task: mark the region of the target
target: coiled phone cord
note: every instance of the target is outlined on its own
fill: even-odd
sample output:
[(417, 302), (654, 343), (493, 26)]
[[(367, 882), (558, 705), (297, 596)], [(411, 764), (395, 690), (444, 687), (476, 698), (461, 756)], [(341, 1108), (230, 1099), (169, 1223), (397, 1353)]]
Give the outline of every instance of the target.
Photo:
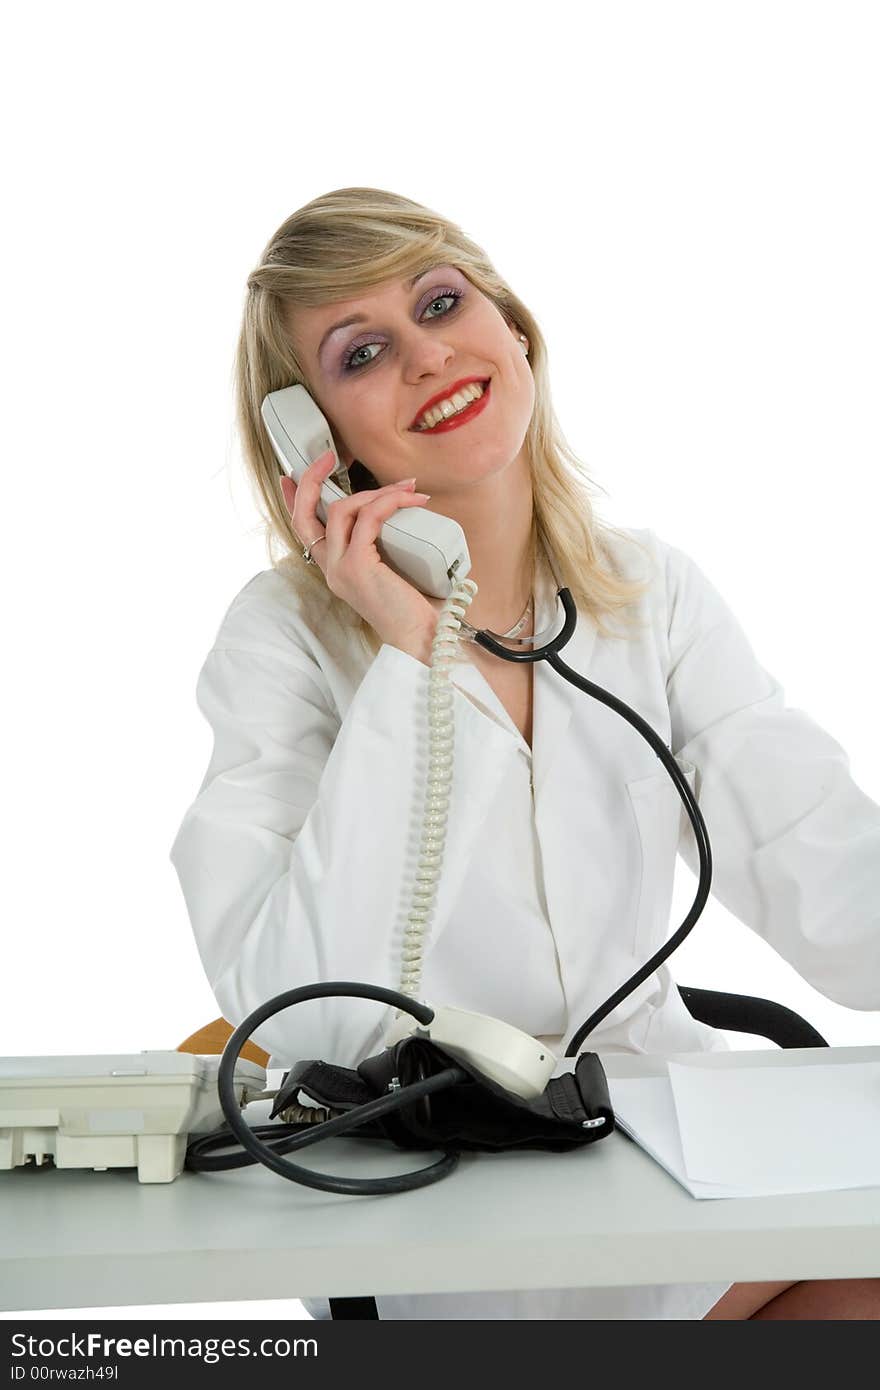
[[(433, 908), (442, 867), (454, 761), (454, 694), (449, 680), (456, 659), (463, 617), (479, 588), (472, 579), (455, 580), (438, 618), (432, 645), (428, 692), (428, 724), (429, 730), (428, 771), (419, 858), (403, 942), (399, 992), (417, 999), (421, 982), (425, 928)], [(395, 1017), (400, 1017), (403, 1011), (398, 1009)]]

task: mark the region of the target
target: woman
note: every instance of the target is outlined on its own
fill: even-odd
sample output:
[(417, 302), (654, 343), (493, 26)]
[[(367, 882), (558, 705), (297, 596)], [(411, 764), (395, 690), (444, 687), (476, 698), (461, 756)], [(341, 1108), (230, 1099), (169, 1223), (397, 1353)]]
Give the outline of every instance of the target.
[[(245, 458), (268, 521), (270, 569), (255, 576), (231, 604), (199, 678), (198, 700), (216, 735), (211, 765), (171, 849), (205, 968), (225, 1018), (237, 1024), (261, 1002), (296, 983), (345, 978), (399, 987), (412, 849), (408, 835), (424, 777), (418, 724), (441, 600), (425, 596), (381, 561), (375, 542), (383, 522), (400, 508), (428, 507), (463, 526), (478, 589), (466, 617), (474, 628), (527, 636), (553, 620), (557, 582), (570, 588), (580, 619), (565, 661), (634, 707), (667, 739), (698, 794), (713, 845), (715, 894), (829, 996), (858, 1009), (880, 1008), (875, 920), (842, 894), (819, 946), (791, 904), (792, 873), (814, 875), (817, 894), (829, 867), (813, 846), (799, 859), (798, 831), (821, 801), (825, 845), (853, 856), (851, 879), (880, 889), (880, 810), (849, 780), (844, 750), (800, 713), (784, 708), (780, 686), (759, 666), (733, 616), (692, 560), (648, 531), (616, 532), (594, 518), (585, 479), (552, 414), (544, 343), (536, 321), (471, 240), (439, 214), (388, 192), (353, 187), (315, 199), (279, 227), (250, 277), (237, 363), (238, 417)], [(677, 793), (651, 750), (623, 720), (564, 682), (543, 663), (508, 664), (463, 641), (454, 672), (455, 766), (446, 844), (419, 997), (500, 1017), (543, 1040), (559, 1057), (582, 1020), (659, 947), (667, 931), (676, 850), (696, 868), (696, 846), (682, 828)], [(380, 1317), (621, 1318), (878, 1317), (878, 1280), (664, 1286), (377, 1299)], [(380, 1050), (390, 1012), (357, 1000), (320, 1000), (276, 1016), (254, 1034), (280, 1067), (310, 1056), (350, 1066)], [(692, 1019), (663, 966), (590, 1034), (589, 1049), (669, 1052), (727, 1047), (724, 1037)], [(332, 427), (344, 497), (329, 507), (325, 530), (315, 506), (331, 460), (315, 460), (297, 486), (281, 474), (259, 413), (265, 394), (302, 382)], [(768, 798), (764, 771), (777, 746), (783, 748)]]

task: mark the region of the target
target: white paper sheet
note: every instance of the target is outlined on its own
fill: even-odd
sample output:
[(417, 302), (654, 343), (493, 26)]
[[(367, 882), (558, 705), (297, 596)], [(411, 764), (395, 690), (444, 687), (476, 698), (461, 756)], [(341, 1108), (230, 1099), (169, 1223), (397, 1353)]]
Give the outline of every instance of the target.
[(802, 1066), (754, 1066), (715, 1068), (670, 1061), (665, 1077), (609, 1079), (609, 1090), (617, 1123), (697, 1199), (796, 1193), (880, 1185), (880, 1063), (813, 1064)]

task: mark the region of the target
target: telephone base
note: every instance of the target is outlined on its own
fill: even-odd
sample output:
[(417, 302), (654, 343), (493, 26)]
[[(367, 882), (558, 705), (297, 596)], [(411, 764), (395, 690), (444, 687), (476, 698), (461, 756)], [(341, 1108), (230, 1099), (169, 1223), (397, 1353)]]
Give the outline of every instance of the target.
[[(168, 1183), (182, 1173), (189, 1135), (213, 1131), (226, 1123), (216, 1090), (220, 1056), (203, 1056), (159, 1050), (126, 1055), (60, 1056), (5, 1058), (0, 1061), (0, 1171), (26, 1166), (104, 1170), (111, 1168), (136, 1168), (140, 1183)], [(242, 1106), (265, 1090), (267, 1072), (259, 1065), (239, 1058), (234, 1075), (235, 1097)]]

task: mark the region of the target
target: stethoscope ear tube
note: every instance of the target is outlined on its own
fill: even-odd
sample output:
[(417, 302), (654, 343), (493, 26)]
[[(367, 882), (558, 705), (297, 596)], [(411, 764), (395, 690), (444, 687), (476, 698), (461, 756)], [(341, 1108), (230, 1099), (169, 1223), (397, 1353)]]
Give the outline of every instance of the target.
[(502, 659), (517, 662), (532, 662), (543, 660), (573, 685), (612, 709), (631, 724), (651, 746), (668, 772), (680, 796), (694, 831), (700, 866), (697, 893), (685, 920), (679, 928), (659, 950), (609, 997), (582, 1025), (573, 1036), (565, 1052), (566, 1057), (576, 1056), (582, 1043), (595, 1027), (672, 954), (689, 933), (701, 914), (709, 895), (712, 876), (711, 848), (705, 822), (689, 786), (671, 751), (652, 727), (624, 702), (567, 666), (557, 654), (574, 633), (577, 620), (576, 606), (569, 590), (561, 586), (556, 596), (564, 608), (565, 620), (559, 634), (541, 647), (515, 652), (504, 646), (485, 630), (477, 633), (474, 641)]

